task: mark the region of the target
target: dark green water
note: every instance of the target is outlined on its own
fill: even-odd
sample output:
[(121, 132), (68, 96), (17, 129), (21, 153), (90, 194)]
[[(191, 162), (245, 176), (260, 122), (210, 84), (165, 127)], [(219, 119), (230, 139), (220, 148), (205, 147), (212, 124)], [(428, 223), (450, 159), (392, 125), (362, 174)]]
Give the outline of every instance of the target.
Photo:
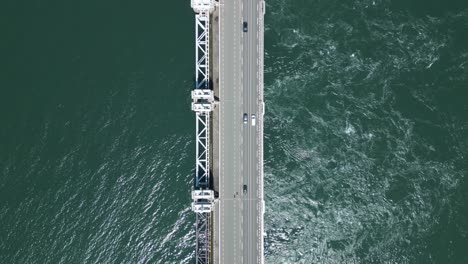
[(266, 48), (265, 71), (267, 111), (265, 123), (266, 193), (266, 263), (468, 263), (468, 1), (291, 1), (271, 0), (268, 5), (265, 38)]
[(1, 46), (0, 178), (0, 263), (174, 263), (192, 258), (194, 247), (193, 214), (189, 211), (192, 174), (194, 167), (194, 117), (190, 109), (190, 90), (193, 86), (194, 60), (193, 12), (187, 1), (144, 1), (119, 4), (95, 1), (7, 1), (0, 4), (2, 36)]
[[(468, 4), (463, 1), (304, 1), (268, 0), (265, 37), (265, 80), (266, 114), (265, 129), (266, 263), (468, 263)], [(194, 65), (194, 14), (188, 1), (141, 1), (118, 4), (92, 1), (2, 1), (0, 9), (0, 263), (194, 263), (194, 216), (190, 209), (190, 190), (194, 167), (194, 116), (190, 109), (190, 91), (193, 87)]]

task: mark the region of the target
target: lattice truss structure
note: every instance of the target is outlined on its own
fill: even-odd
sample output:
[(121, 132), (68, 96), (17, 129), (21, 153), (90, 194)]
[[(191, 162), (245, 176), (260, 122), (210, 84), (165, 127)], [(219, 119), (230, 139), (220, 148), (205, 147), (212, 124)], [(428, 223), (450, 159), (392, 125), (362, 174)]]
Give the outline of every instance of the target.
[(196, 213), (196, 235), (197, 239), (196, 248), (196, 264), (206, 264), (210, 263), (210, 249), (211, 245), (210, 241), (210, 233), (211, 213)]
[(196, 114), (196, 165), (194, 185), (192, 192), (192, 209), (196, 214), (196, 264), (210, 264), (211, 246), (211, 233), (210, 229), (211, 223), (211, 213), (214, 203), (214, 193), (211, 188), (210, 179), (210, 143), (210, 114), (213, 109), (214, 97), (213, 92), (210, 88), (209, 49), (210, 13), (214, 7), (214, 0), (191, 0), (191, 5), (196, 13), (195, 20), (196, 59), (195, 70), (196, 85), (191, 94), (192, 100), (192, 109)]
[(206, 113), (196, 114), (196, 132), (197, 130), (196, 139), (196, 148), (197, 160), (196, 158), (195, 187), (196, 189), (205, 188), (209, 188), (209, 178), (210, 174), (209, 159), (209, 148), (210, 150), (209, 141), (209, 129), (210, 113), (208, 112)]
[(194, 187), (192, 194), (193, 201), (192, 208), (195, 212), (205, 213), (210, 212), (213, 201), (213, 192), (210, 185), (210, 143), (210, 130), (210, 114), (213, 109), (214, 95), (209, 85), (209, 54), (206, 52), (209, 52), (209, 13), (200, 13), (195, 16), (196, 20), (196, 88), (191, 92), (192, 102), (192, 109), (196, 114), (196, 165)]
[(208, 89), (209, 85), (209, 37), (209, 13), (203, 12), (196, 15), (195, 18), (196, 27), (195, 25), (196, 43), (196, 76), (197, 80), (196, 85), (196, 89)]

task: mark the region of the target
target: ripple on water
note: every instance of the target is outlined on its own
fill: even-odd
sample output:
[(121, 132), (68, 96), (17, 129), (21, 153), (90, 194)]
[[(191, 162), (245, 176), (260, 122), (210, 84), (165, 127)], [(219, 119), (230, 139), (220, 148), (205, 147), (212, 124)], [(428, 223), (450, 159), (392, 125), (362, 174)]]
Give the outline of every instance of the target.
[[(443, 27), (457, 19), (449, 16), (437, 19), (415, 17), (403, 12), (390, 12), (385, 2), (354, 1), (351, 5), (335, 1), (301, 6), (281, 1), (270, 1), (266, 35), (265, 96), (269, 106), (266, 114), (265, 137), (266, 252), (266, 263), (412, 263), (423, 259), (429, 263), (450, 257), (438, 254), (443, 250), (427, 250), (438, 243), (431, 239), (432, 234), (441, 228), (440, 223), (448, 211), (458, 215), (453, 199), (464, 173), (462, 168), (454, 166), (462, 159), (450, 153), (466, 153), (466, 136), (462, 136), (464, 126), (453, 126), (465, 123), (466, 119), (443, 118), (451, 112), (432, 95), (441, 90), (433, 83), (448, 83), (458, 75), (458, 70), (451, 68), (451, 62), (440, 66), (441, 58), (450, 48), (453, 35)], [(434, 67), (445, 72), (436, 78), (426, 77)], [(419, 126), (429, 122), (428, 130), (422, 132)], [(459, 62), (459, 57), (445, 57), (444, 60)], [(414, 98), (425, 109), (405, 98)], [(437, 143), (450, 142), (446, 149)], [(454, 141), (463, 138), (461, 145)]]

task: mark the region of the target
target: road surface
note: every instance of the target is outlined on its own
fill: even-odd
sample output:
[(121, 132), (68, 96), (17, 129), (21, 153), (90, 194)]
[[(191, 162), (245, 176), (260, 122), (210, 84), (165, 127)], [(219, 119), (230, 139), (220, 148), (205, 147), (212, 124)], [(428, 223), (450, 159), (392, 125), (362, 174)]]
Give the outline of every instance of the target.
[[(260, 223), (262, 219), (260, 183), (260, 176), (262, 163), (260, 153), (259, 137), (263, 135), (259, 129), (260, 116), (259, 83), (259, 70), (264, 69), (258, 65), (259, 49), (259, 19), (262, 14), (260, 0), (238, 0), (234, 1), (220, 0), (220, 7), (220, 106), (220, 117), (219, 121), (220, 141), (220, 218), (219, 229), (220, 245), (219, 263), (260, 263), (262, 249)], [(243, 21), (248, 23), (248, 32), (243, 32)], [(244, 124), (243, 117), (246, 112), (248, 116), (248, 123)], [(243, 191), (243, 185), (247, 185), (247, 193)], [(255, 115), (255, 126), (252, 121), (252, 115)]]

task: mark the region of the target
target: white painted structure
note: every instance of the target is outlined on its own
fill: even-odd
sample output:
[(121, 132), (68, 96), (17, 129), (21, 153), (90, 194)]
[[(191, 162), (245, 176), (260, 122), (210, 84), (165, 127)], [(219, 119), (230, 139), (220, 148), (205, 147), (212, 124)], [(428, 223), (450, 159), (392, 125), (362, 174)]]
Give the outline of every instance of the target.
[(215, 0), (191, 0), (191, 6), (196, 13), (195, 18), (195, 36), (196, 46), (195, 55), (196, 59), (195, 68), (195, 88), (191, 93), (192, 101), (191, 108), (196, 114), (196, 165), (194, 187), (192, 191), (192, 203), (191, 208), (196, 214), (196, 264), (209, 264), (211, 252), (211, 233), (210, 229), (211, 215), (214, 203), (214, 192), (211, 187), (210, 178), (210, 157), (209, 153), (210, 147), (210, 130), (210, 114), (213, 109), (214, 96), (210, 86), (210, 78), (209, 59), (210, 51), (209, 47), (210, 15), (214, 8)]
[(213, 0), (191, 0), (191, 6), (196, 13), (206, 12), (210, 13), (209, 12), (213, 11), (215, 3), (215, 1)]

